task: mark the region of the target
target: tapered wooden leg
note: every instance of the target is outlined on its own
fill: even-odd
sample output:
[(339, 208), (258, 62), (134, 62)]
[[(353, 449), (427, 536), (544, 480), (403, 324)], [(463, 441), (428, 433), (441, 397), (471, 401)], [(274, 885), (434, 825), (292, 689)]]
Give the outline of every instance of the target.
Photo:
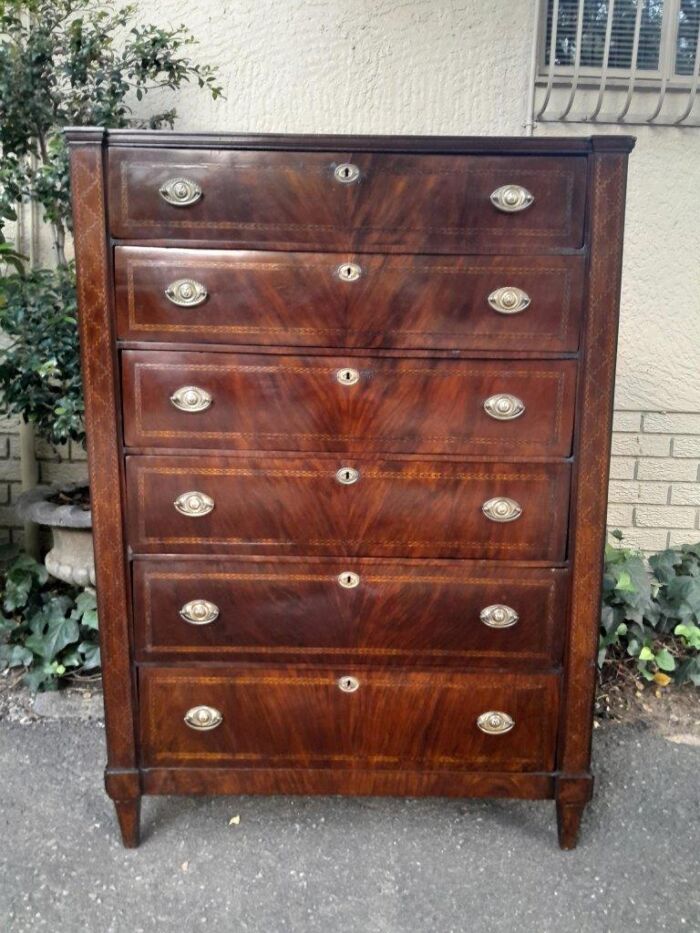
[(140, 839), (140, 818), (141, 798), (137, 797), (129, 800), (113, 800), (122, 837), (123, 845), (128, 848), (134, 848), (138, 847)]
[(561, 775), (557, 777), (555, 793), (559, 844), (561, 849), (570, 850), (576, 848), (581, 820), (587, 802), (591, 799), (593, 787), (593, 780), (590, 774), (580, 775)]
[(577, 844), (580, 824), (583, 813), (585, 807), (585, 803), (566, 803), (558, 799), (556, 803), (558, 836), (560, 848), (564, 850), (571, 850), (575, 848)]

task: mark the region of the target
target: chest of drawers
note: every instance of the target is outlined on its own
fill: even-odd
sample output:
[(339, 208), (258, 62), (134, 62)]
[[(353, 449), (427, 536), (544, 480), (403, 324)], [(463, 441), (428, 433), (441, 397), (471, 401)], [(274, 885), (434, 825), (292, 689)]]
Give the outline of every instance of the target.
[(69, 129), (81, 330), (109, 755), (105, 778), (126, 845), (137, 845), (142, 794), (280, 793), (502, 796), (556, 799), (560, 845), (572, 848), (591, 788), (590, 745), (627, 161), (632, 138), (530, 139), (185, 135)]

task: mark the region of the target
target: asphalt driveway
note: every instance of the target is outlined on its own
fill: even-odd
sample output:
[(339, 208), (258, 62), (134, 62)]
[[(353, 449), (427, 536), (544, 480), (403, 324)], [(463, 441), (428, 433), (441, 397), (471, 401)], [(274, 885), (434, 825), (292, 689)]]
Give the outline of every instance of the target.
[(309, 798), (152, 798), (144, 800), (142, 847), (125, 851), (118, 842), (112, 807), (102, 791), (103, 729), (95, 722), (61, 721), (50, 723), (0, 723), (1, 824), (0, 861), (0, 929), (13, 933), (32, 931), (119, 933), (169, 931), (336, 933), (570, 933), (645, 931), (700, 931), (698, 872), (700, 852), (700, 746), (676, 743), (640, 726), (605, 725), (595, 732), (596, 796), (586, 815), (578, 850), (563, 854), (557, 847), (552, 802)]

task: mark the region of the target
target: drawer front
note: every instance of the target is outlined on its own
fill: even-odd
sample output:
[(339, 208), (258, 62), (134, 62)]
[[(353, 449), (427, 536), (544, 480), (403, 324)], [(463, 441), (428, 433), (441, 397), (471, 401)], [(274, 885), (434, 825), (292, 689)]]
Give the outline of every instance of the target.
[(131, 547), (136, 553), (231, 552), (254, 554), (538, 559), (558, 562), (565, 556), (570, 470), (568, 463), (502, 464), (495, 462), (444, 462), (391, 459), (298, 457), (252, 458), (131, 457), (127, 458), (128, 535)]
[[(109, 214), (112, 234), (119, 238), (161, 238), (224, 241), (242, 247), (357, 249), (459, 253), (478, 249), (530, 251), (582, 245), (586, 170), (586, 157), (390, 155), (386, 154), (122, 149), (109, 150)], [(518, 186), (534, 198), (528, 206), (514, 213), (496, 208), (490, 197), (503, 186)], [(350, 165), (354, 180), (348, 181), (342, 175), (343, 165)]]
[(583, 283), (584, 256), (534, 256), (526, 261), (505, 257), (449, 257), (191, 250), (139, 247), (117, 247), (115, 253), (116, 300), (118, 337), (127, 340), (198, 341), (252, 345), (442, 349), (575, 351), (578, 345)]
[(331, 664), (337, 657), (379, 659), (382, 663), (451, 662), (483, 666), (549, 667), (559, 662), (565, 619), (567, 587), (567, 571), (535, 568), (499, 569), (488, 563), (462, 564), (458, 567), (363, 560), (306, 562), (287, 560), (272, 562), (185, 559), (135, 560), (133, 570), (137, 655), (141, 660), (274, 659), (327, 656)]
[(576, 371), (575, 361), (453, 361), (380, 359), (376, 358), (265, 356), (186, 352), (123, 351), (124, 440), (128, 446), (295, 451), (445, 453), (497, 456), (567, 456), (571, 449)]
[[(412, 769), (421, 768), (508, 771), (544, 771), (553, 769), (559, 683), (557, 676), (414, 673), (337, 669), (263, 668), (199, 673), (185, 669), (150, 667), (140, 669), (142, 763), (144, 767), (196, 764), (245, 768), (275, 767)], [(482, 732), (476, 721), (487, 712), (503, 713), (514, 723), (509, 731), (493, 734)], [(189, 727), (184, 717), (203, 705), (214, 712), (189, 715), (196, 724), (219, 724), (204, 730)], [(345, 692), (338, 684), (351, 676), (359, 684), (353, 692)]]

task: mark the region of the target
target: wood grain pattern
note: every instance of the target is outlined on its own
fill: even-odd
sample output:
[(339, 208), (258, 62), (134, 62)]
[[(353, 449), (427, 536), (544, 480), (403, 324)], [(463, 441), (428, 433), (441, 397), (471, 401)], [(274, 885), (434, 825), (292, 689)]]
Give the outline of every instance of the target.
[[(129, 541), (134, 553), (217, 553), (301, 555), (322, 554), (355, 556), (546, 559), (555, 562), (565, 557), (570, 466), (563, 462), (518, 465), (476, 461), (467, 463), (367, 459), (355, 457), (324, 459), (316, 457), (208, 458), (127, 457)], [(492, 522), (481, 513), (482, 503), (495, 496), (510, 496), (523, 506), (523, 515), (511, 523)], [(180, 514), (172, 504), (182, 493), (197, 490), (213, 498), (216, 507), (207, 515), (193, 517)], [(350, 487), (337, 483), (335, 471), (346, 466), (360, 470), (360, 480)]]
[[(627, 156), (635, 140), (622, 136), (512, 139), (175, 134), (69, 129), (107, 721), (108, 763), (105, 780), (127, 846), (138, 844), (140, 793), (328, 793), (556, 797), (560, 846), (572, 849), (591, 790), (590, 740)], [(483, 396), (501, 391), (523, 398), (527, 413), (511, 423), (484, 420)], [(532, 208), (503, 215), (488, 201), (492, 190), (505, 183), (523, 184), (536, 196)], [(188, 209), (166, 205), (157, 188), (178, 174), (202, 185), (203, 199)], [(210, 390), (215, 403), (203, 414), (178, 413), (167, 399), (184, 383)], [(532, 302), (520, 315), (499, 315), (488, 306), (488, 294), (503, 285), (523, 288)], [(163, 293), (177, 277), (201, 280), (209, 294), (196, 308), (177, 308)], [(203, 702), (221, 708), (224, 724), (211, 732), (195, 732), (183, 723), (186, 710)], [(491, 523), (480, 511), (485, 498), (513, 497), (524, 511), (514, 523)], [(215, 624), (192, 627), (178, 615), (184, 601), (214, 600), (221, 610)], [(478, 619), (485, 602), (511, 605), (520, 618), (511, 629), (490, 630)], [(215, 510), (202, 518), (176, 512), (174, 498), (195, 489), (213, 497)], [(500, 709), (516, 719), (511, 732), (487, 737), (474, 724), (486, 709)], [(345, 160), (360, 167), (358, 183), (340, 185), (332, 173)], [(361, 268), (356, 282), (338, 280), (338, 265), (352, 262)], [(335, 372), (348, 366), (359, 371), (357, 384), (340, 385)], [(354, 486), (336, 482), (338, 468), (359, 470)], [(357, 588), (340, 588), (337, 574), (358, 573)], [(340, 691), (339, 676), (357, 677), (357, 692)]]
[(92, 499), (92, 517), (97, 578), (98, 612), (103, 623), (100, 627), (108, 759), (106, 771), (129, 772), (136, 778), (136, 751), (133, 674), (130, 656), (130, 628), (122, 514), (122, 467), (119, 457), (119, 439), (116, 426), (120, 404), (111, 297), (111, 266), (107, 247), (101, 134), (96, 134), (93, 142), (73, 145), (70, 152), (75, 246), (77, 263), (80, 346), (85, 399), (88, 458)]
[(550, 773), (437, 770), (394, 770), (325, 768), (327, 769), (192, 767), (168, 767), (142, 768), (143, 793), (155, 795), (179, 794), (196, 795), (238, 795), (242, 794), (309, 795), (483, 797), (497, 798), (546, 799), (553, 796), (554, 779)]
[[(252, 562), (210, 559), (193, 564), (190, 559), (136, 560), (133, 565), (137, 656), (142, 660), (176, 661), (180, 660), (301, 661), (312, 658), (320, 663), (337, 663), (339, 658), (355, 663), (364, 659), (387, 665), (447, 665), (531, 669), (554, 667), (559, 661), (565, 622), (568, 576), (565, 570), (503, 567), (496, 570), (491, 563), (462, 563), (452, 566), (360, 559), (315, 562), (283, 560)], [(189, 600), (206, 599), (220, 608), (216, 622), (195, 626), (181, 619), (180, 610)], [(480, 611), (494, 604), (506, 604), (518, 614), (518, 623), (503, 629), (490, 628), (480, 618)], [(351, 590), (340, 585), (338, 577), (349, 571), (360, 576), (359, 584)]]
[[(123, 352), (124, 435), (127, 446), (292, 451), (345, 452), (400, 452), (502, 456), (568, 456), (571, 452), (576, 366), (574, 361), (483, 362), (391, 360), (368, 357), (303, 357), (138, 351)], [(521, 400), (526, 410), (514, 420), (495, 420), (484, 408), (485, 400), (505, 392)], [(205, 411), (183, 411), (174, 406), (170, 397), (182, 386), (195, 386), (209, 393), (213, 403)], [(360, 375), (356, 383), (347, 385), (338, 377), (349, 364)]]
[[(146, 766), (163, 765), (212, 764), (244, 767), (342, 767), (474, 769), (541, 771), (553, 768), (559, 681), (557, 676), (479, 675), (358, 670), (359, 689), (347, 694), (338, 688), (338, 677), (355, 671), (317, 667), (310, 670), (279, 667), (200, 672), (175, 668), (145, 667), (139, 672), (142, 701), (142, 763)], [(188, 709), (204, 703), (223, 713), (222, 725), (205, 733), (188, 728), (183, 718)], [(504, 735), (485, 735), (476, 725), (477, 716), (488, 710), (506, 711), (515, 721), (514, 729)]]
[[(624, 156), (605, 153), (591, 158), (591, 229), (592, 245), (584, 339), (585, 352), (578, 404), (579, 418), (576, 453), (578, 470), (572, 507), (573, 580), (568, 632), (566, 672), (558, 768), (566, 775), (581, 775), (585, 793), (590, 783), (590, 751), (595, 678), (595, 663), (600, 613), (600, 601), (605, 533), (615, 365), (624, 219), (626, 160)], [(578, 811), (561, 807), (562, 838), (570, 848), (575, 842), (575, 834), (583, 807)]]
[[(582, 241), (587, 161), (581, 157), (423, 156), (374, 154), (350, 151), (321, 153), (288, 152), (153, 150), (114, 147), (109, 149), (109, 202), (111, 233), (118, 238), (172, 237), (180, 240), (213, 239), (235, 240), (241, 248), (304, 248), (461, 253), (508, 244), (508, 252), (526, 252), (559, 247), (580, 248)], [(492, 191), (506, 184), (524, 185), (535, 197), (534, 203), (521, 213), (508, 214), (498, 211), (489, 201)], [(160, 186), (175, 177), (186, 177), (202, 187), (202, 199), (187, 208), (168, 205), (159, 195)], [(356, 164), (361, 178), (354, 184), (341, 184), (334, 179), (334, 169), (343, 162)]]
[(385, 135), (246, 133), (221, 132), (205, 133), (158, 132), (130, 128), (104, 130), (81, 126), (68, 128), (65, 132), (68, 139), (75, 142), (91, 140), (96, 133), (104, 134), (110, 145), (152, 149), (188, 149), (193, 151), (213, 149), (227, 150), (314, 151), (356, 150), (371, 152), (391, 152), (439, 154), (484, 154), (507, 155), (535, 154), (578, 155), (599, 151), (629, 153), (635, 146), (635, 137), (623, 135), (529, 137), (420, 135)]
[[(206, 250), (117, 246), (114, 254), (118, 337), (129, 340), (198, 341), (244, 345), (504, 350), (576, 351), (578, 344), (585, 256), (573, 255), (531, 256), (526, 260), (501, 256), (429, 256)], [(508, 316), (494, 311), (487, 301), (490, 293), (504, 286), (516, 286), (528, 293), (532, 304), (523, 312)], [(169, 285), (182, 277), (202, 283), (209, 293), (205, 302), (193, 308), (176, 307), (164, 294)], [(336, 270), (347, 261), (359, 265), (363, 273), (356, 282), (341, 281)]]

